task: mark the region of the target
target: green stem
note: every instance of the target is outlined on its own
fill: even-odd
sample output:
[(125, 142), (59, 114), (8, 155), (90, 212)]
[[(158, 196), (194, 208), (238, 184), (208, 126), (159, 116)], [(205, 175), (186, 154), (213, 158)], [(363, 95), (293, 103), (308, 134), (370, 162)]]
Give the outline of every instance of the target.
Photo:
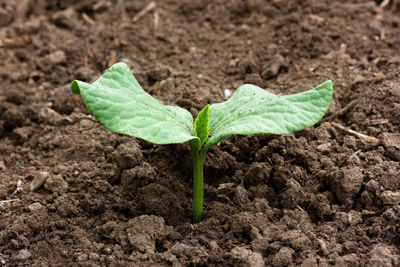
[(203, 167), (205, 159), (205, 150), (197, 150), (192, 148), (191, 150), (193, 166), (194, 181), (193, 186), (193, 223), (198, 223), (202, 221), (203, 217), (203, 183), (204, 185), (203, 176)]

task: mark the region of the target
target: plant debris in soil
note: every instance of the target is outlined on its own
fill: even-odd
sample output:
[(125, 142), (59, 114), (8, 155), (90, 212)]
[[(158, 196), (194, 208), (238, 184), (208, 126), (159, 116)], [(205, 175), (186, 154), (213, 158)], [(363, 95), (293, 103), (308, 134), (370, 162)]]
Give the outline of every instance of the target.
[[(400, 258), (400, 13), (394, 1), (384, 8), (373, 1), (297, 1), (293, 0), (213, 1), (206, 0), (130, 1), (105, 0), (99, 1), (20, 1), (0, 0), (0, 266), (125, 266), (129, 265), (158, 266), (400, 266)], [(243, 83), (251, 83), (277, 94), (288, 94), (303, 91), (331, 78), (335, 86), (334, 99), (324, 121), (311, 128), (285, 136), (265, 135), (229, 137), (208, 152), (205, 167), (205, 219), (199, 224), (191, 224), (192, 170), (188, 144), (156, 146), (144, 141), (108, 132), (91, 116), (79, 97), (70, 94), (69, 83), (76, 78), (89, 82), (99, 77), (104, 69), (118, 61), (127, 63), (145, 90), (165, 104), (181, 106), (196, 115), (204, 105), (225, 101), (224, 92), (232, 92)]]

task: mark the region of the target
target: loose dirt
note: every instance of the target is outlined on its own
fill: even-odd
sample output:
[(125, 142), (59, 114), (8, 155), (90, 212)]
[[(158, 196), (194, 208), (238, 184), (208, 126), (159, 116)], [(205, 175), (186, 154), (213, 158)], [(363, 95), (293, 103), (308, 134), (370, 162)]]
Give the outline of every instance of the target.
[[(0, 265), (13, 266), (400, 266), (400, 9), (379, 9), (373, 1), (318, 1), (270, 0), (227, 1), (185, 0), (156, 1), (156, 7), (135, 21), (131, 20), (151, 1), (86, 1), (0, 0)], [(187, 109), (195, 116), (205, 104), (225, 101), (224, 89), (234, 90), (243, 83), (252, 83), (278, 94), (288, 94), (307, 90), (330, 78), (334, 83), (334, 100), (323, 122), (303, 131), (284, 136), (262, 135), (229, 137), (208, 152), (205, 168), (205, 219), (201, 224), (191, 225), (192, 173), (189, 146), (185, 144), (158, 146), (107, 131), (89, 114), (80, 97), (70, 94), (69, 85), (74, 78), (92, 82), (109, 66), (118, 61), (126, 61), (145, 90), (165, 104), (178, 105)], [(379, 142), (369, 142), (334, 126), (332, 121), (354, 131), (377, 138)]]

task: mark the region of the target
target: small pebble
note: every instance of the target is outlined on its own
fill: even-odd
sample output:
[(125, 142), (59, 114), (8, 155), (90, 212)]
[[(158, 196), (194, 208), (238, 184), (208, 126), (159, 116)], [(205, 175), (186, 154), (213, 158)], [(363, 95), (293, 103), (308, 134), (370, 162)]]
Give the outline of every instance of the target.
[(230, 257), (238, 262), (242, 263), (244, 263), (239, 266), (246, 266), (261, 267), (265, 266), (263, 259), (261, 254), (257, 252), (252, 252), (251, 250), (241, 247), (234, 247), (230, 252)]
[(229, 89), (225, 89), (224, 92), (224, 96), (225, 98), (229, 98), (231, 95), (232, 94), (230, 90)]
[(32, 181), (30, 185), (30, 191), (33, 192), (37, 190), (43, 186), (46, 181), (50, 176), (48, 172), (44, 171), (40, 171), (42, 172), (37, 173), (33, 180)]
[(66, 57), (65, 52), (61, 50), (58, 50), (46, 56), (46, 58), (45, 58), (48, 62), (49, 63), (53, 65), (63, 63), (65, 63), (66, 59)]
[(379, 189), (379, 183), (375, 180), (372, 179), (370, 180), (366, 183), (366, 188), (368, 192), (373, 193), (375, 194)]
[(23, 143), (27, 141), (32, 134), (33, 132), (33, 127), (27, 126), (25, 127), (23, 127), (15, 128), (12, 132), (21, 143)]
[(6, 171), (6, 167), (5, 164), (3, 160), (0, 160), (0, 170), (4, 171), (5, 169)]
[(50, 108), (44, 107), (40, 109), (38, 117), (40, 123), (41, 122), (46, 122), (51, 125), (56, 125), (60, 123), (63, 119), (62, 115)]
[(90, 260), (97, 261), (98, 261), (100, 257), (99, 254), (92, 252), (90, 254), (89, 252), (89, 256), (88, 254)]
[(391, 251), (395, 251), (395, 249), (385, 244), (379, 243), (374, 245), (372, 249), (369, 253), (370, 257), (366, 265), (367, 267), (380, 266), (399, 266), (400, 262), (398, 255), (397, 255)]
[(58, 26), (60, 26), (68, 28), (73, 28), (76, 26), (77, 22), (77, 14), (75, 10), (76, 9), (70, 8), (64, 10), (56, 12), (52, 15), (52, 21)]
[(65, 182), (61, 175), (56, 175), (53, 177), (51, 177), (47, 179), (44, 185), (44, 188), (54, 193), (55, 192), (61, 193), (67, 191), (68, 187), (68, 186), (67, 182)]
[(28, 206), (27, 209), (31, 212), (35, 212), (40, 211), (44, 209), (44, 206), (39, 203), (35, 202), (37, 203), (34, 203)]
[(4, 121), (4, 128), (7, 130), (11, 130), (22, 126), (25, 120), (25, 116), (23, 112), (23, 111), (17, 108), (10, 108), (3, 113), (2, 118)]
[(381, 194), (381, 198), (384, 204), (389, 205), (395, 205), (399, 203), (400, 203), (400, 192), (394, 192), (389, 190), (386, 190)]
[(215, 240), (211, 240), (208, 244), (208, 248), (212, 251), (218, 251), (220, 250), (220, 246), (218, 244)]
[(316, 147), (317, 150), (321, 152), (328, 152), (331, 146), (331, 143), (326, 143), (322, 144)]
[(87, 261), (88, 257), (88, 255), (86, 254), (81, 254), (77, 256), (77, 261), (80, 262)]
[(394, 147), (400, 149), (400, 133), (383, 133), (382, 136), (382, 142), (384, 146), (388, 148), (389, 147)]
[(15, 259), (20, 260), (26, 260), (30, 258), (31, 258), (32, 254), (27, 250), (25, 249), (21, 249), (23, 250), (20, 250), (18, 254), (15, 257)]
[(272, 265), (278, 267), (288, 266), (292, 261), (292, 256), (294, 253), (294, 252), (291, 248), (287, 247), (283, 247), (273, 256), (272, 261)]
[(267, 62), (266, 63), (263, 68), (263, 69), (260, 74), (263, 79), (266, 80), (276, 77), (278, 75), (279, 71), (284, 64), (285, 60), (283, 56), (279, 54), (276, 54), (274, 58)]

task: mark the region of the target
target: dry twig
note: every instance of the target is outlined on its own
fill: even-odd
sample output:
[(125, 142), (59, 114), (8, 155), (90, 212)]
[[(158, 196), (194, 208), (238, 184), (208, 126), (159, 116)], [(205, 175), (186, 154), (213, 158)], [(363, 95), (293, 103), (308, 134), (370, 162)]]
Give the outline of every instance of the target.
[(96, 11), (104, 7), (109, 7), (111, 5), (110, 2), (103, 0), (101, 0), (99, 1), (93, 5), (93, 10)]
[(387, 6), (390, 4), (391, 4), (390, 6), (390, 10), (393, 12), (395, 12), (397, 8), (398, 4), (399, 6), (399, 1), (397, 0), (386, 0), (382, 1), (379, 5), (379, 8), (381, 11)]
[(385, 8), (390, 2), (390, 0), (385, 0), (378, 6), (381, 8)]
[(376, 8), (376, 4), (375, 1), (366, 1), (368, 2), (354, 3), (349, 3), (345, 4), (346, 7), (350, 9), (356, 9), (365, 8), (369, 8), (373, 9)]
[(378, 143), (379, 143), (379, 139), (357, 132), (341, 125), (337, 123), (333, 122), (331, 122), (331, 126), (332, 125), (337, 128), (346, 132), (352, 134), (361, 139), (367, 142)]
[(82, 13), (81, 15), (84, 20), (90, 25), (94, 25), (95, 23), (86, 13)]
[(143, 9), (132, 18), (132, 21), (135, 22), (136, 22), (146, 14), (155, 8), (156, 4), (156, 3), (157, 2), (153, 1), (151, 2)]
[(158, 28), (159, 24), (159, 14), (156, 10), (154, 13), (154, 32), (156, 32)]
[(18, 201), (21, 199), (11, 199), (7, 200), (1, 200), (0, 202), (4, 203), (15, 202), (13, 201)]
[(387, 119), (378, 119), (374, 120), (370, 120), (368, 124), (371, 125), (377, 125), (389, 123), (389, 120)]
[(29, 35), (25, 34), (24, 35), (18, 36), (14, 38), (10, 38), (0, 39), (0, 47), (20, 47), (28, 45), (31, 41), (31, 39)]

